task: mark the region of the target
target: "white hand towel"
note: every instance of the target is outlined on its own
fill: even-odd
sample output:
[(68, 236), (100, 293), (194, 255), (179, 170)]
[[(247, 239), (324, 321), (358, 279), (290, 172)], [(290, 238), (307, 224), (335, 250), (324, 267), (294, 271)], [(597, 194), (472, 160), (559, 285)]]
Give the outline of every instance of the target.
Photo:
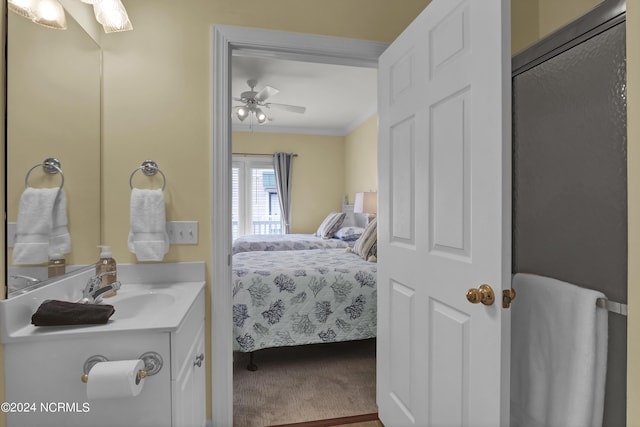
[(596, 307), (596, 298), (603, 298), (604, 294), (554, 279), (528, 274), (515, 274), (513, 281), (516, 297), (512, 305), (511, 426), (516, 427), (539, 427), (544, 426), (581, 427), (602, 426), (606, 370), (608, 313), (605, 309)]
[(64, 191), (60, 189), (53, 206), (52, 217), (52, 227), (49, 240), (48, 254), (50, 258), (53, 256), (57, 256), (71, 252), (71, 241), (67, 226), (67, 218), (66, 197)]
[(166, 229), (166, 222), (164, 196), (162, 189), (140, 189), (134, 188), (131, 193), (130, 210), (130, 229), (128, 241), (129, 250), (136, 255), (138, 261), (161, 261), (169, 249), (169, 238)]
[(27, 187), (21, 195), (16, 226), (16, 235), (12, 259), (13, 264), (38, 264), (48, 261), (48, 255), (49, 241), (52, 229), (53, 210), (59, 188), (37, 188)]

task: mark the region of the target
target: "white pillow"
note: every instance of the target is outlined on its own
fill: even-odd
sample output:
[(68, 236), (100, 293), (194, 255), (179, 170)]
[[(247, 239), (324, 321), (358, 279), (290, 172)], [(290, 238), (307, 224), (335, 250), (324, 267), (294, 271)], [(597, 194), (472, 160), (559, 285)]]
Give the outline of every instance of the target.
[(346, 227), (342, 227), (335, 233), (334, 237), (346, 241), (353, 241), (358, 239), (364, 231), (364, 227), (352, 226), (348, 226)]

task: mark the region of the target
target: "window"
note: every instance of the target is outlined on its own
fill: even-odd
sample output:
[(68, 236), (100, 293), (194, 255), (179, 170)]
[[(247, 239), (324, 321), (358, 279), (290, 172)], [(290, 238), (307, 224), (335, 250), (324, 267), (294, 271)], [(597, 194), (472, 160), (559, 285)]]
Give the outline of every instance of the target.
[(242, 235), (251, 234), (281, 234), (281, 223), (279, 199), (276, 187), (275, 174), (271, 160), (255, 159), (243, 157), (234, 157), (232, 164), (232, 239)]

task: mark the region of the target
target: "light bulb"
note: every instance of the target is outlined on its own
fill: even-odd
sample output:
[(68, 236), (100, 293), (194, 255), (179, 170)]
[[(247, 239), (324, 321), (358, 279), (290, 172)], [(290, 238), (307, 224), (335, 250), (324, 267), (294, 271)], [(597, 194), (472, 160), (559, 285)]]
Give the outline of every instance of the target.
[(261, 109), (256, 109), (255, 114), (256, 114), (256, 118), (259, 124), (262, 124), (266, 122), (267, 118), (267, 116), (263, 113)]
[(248, 115), (249, 111), (244, 107), (237, 107), (236, 112), (236, 114), (238, 118), (240, 121), (244, 121)]

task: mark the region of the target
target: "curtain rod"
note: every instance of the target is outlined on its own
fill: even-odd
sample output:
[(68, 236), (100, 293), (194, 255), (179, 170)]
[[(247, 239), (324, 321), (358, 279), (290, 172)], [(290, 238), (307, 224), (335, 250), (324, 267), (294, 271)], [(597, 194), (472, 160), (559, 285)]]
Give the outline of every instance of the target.
[[(235, 153), (235, 152), (231, 154), (233, 155), (242, 156), (274, 156), (272, 155), (276, 153), (245, 153), (243, 152), (239, 153)], [(295, 153), (294, 153), (288, 153), (296, 157), (299, 155)]]

